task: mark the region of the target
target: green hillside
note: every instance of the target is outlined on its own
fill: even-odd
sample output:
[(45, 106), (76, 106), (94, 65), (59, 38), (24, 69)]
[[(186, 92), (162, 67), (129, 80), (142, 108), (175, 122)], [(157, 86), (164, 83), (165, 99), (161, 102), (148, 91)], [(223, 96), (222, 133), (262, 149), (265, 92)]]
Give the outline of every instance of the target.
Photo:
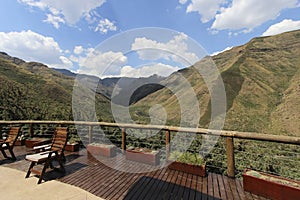
[[(299, 135), (300, 131), (300, 105), (299, 101), (300, 81), (300, 31), (294, 31), (274, 36), (255, 38), (246, 44), (232, 49), (212, 57), (220, 71), (225, 87), (227, 99), (227, 114), (224, 129), (240, 131), (249, 131), (276, 134)], [(148, 110), (152, 105), (159, 104), (163, 105), (168, 114), (168, 124), (179, 123), (180, 110), (176, 96), (166, 88), (165, 88), (146, 97), (131, 107), (132, 116), (137, 120), (143, 123), (149, 122)], [(210, 95), (200, 75), (193, 70), (204, 65), (205, 59), (191, 67), (177, 72), (184, 76), (190, 83), (194, 89), (199, 101), (201, 113), (200, 127), (208, 127), (210, 120)], [(168, 78), (167, 82), (175, 82), (176, 73)]]
[[(74, 83), (74, 77), (66, 76), (40, 63), (32, 62), (25, 62), (17, 58), (11, 57), (5, 53), (0, 53), (0, 120), (72, 120), (72, 95)], [(97, 94), (96, 97), (97, 101), (96, 106), (97, 108), (98, 118), (104, 120), (110, 120), (109, 100), (101, 94)]]

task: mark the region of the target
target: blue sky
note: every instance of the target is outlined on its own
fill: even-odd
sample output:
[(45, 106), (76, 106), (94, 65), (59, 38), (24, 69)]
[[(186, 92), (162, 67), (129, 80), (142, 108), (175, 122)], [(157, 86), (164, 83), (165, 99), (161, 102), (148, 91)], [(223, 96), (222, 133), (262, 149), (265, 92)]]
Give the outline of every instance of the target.
[[(172, 72), (188, 65), (179, 61), (170, 55), (166, 55), (166, 51), (176, 52), (182, 56), (192, 58), (191, 63), (204, 56), (194, 51), (190, 46), (193, 42), (199, 44), (210, 55), (232, 47), (244, 44), (254, 37), (272, 35), (287, 31), (300, 29), (300, 0), (147, 0), (14, 0), (4, 0), (0, 9), (0, 51), (6, 52), (12, 56), (18, 57), (28, 61), (36, 61), (44, 63), (50, 67), (65, 68), (73, 71), (101, 76), (147, 76), (155, 73), (166, 76)], [(155, 29), (155, 33), (149, 34), (150, 30), (144, 27), (157, 27), (163, 29)], [(151, 48), (156, 50), (155, 54), (150, 50), (137, 51), (137, 49)], [(128, 50), (124, 51), (117, 46), (122, 46)], [(131, 29), (138, 29), (139, 34)], [(163, 37), (165, 33), (170, 37)], [(158, 50), (163, 49), (164, 53)]]

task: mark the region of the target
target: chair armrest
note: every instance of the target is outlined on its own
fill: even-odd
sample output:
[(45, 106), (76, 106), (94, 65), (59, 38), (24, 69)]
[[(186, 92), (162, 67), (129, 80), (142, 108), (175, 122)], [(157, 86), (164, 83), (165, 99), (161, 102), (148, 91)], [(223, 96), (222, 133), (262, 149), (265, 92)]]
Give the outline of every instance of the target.
[(9, 147), (9, 142), (4, 141), (0, 143), (0, 147), (5, 148)]
[(33, 150), (38, 153), (38, 152), (42, 152), (50, 149), (51, 147), (51, 145), (50, 144), (46, 144), (46, 145), (37, 146), (33, 147)]
[(53, 154), (51, 153), (56, 153), (57, 151), (58, 150), (49, 151), (51, 150), (40, 153), (40, 155), (51, 154), (49, 153)]

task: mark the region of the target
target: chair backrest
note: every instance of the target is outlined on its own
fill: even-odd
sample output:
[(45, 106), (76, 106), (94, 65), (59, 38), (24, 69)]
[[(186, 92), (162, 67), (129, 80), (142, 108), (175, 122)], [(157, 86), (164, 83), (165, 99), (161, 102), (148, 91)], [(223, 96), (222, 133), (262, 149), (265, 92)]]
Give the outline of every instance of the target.
[(67, 142), (68, 136), (68, 128), (66, 127), (57, 127), (54, 133), (54, 136), (52, 140), (51, 149), (53, 151), (58, 151), (59, 154), (63, 153), (64, 151), (65, 146)]
[(10, 127), (10, 128), (7, 138), (6, 137), (5, 142), (8, 142), (9, 144), (9, 146), (14, 146), (14, 145), (17, 140), (20, 133), (20, 127)]

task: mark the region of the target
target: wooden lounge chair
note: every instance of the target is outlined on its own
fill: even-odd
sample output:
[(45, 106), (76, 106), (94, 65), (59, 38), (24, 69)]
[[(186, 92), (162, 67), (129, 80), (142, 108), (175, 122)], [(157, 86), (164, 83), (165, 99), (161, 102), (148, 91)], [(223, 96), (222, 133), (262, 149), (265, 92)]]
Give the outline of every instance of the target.
[(20, 133), (20, 127), (11, 127), (8, 134), (7, 138), (4, 140), (0, 140), (0, 150), (5, 158), (9, 158), (5, 152), (5, 150), (7, 150), (9, 151), (11, 155), (11, 159), (16, 160), (16, 158), (14, 154), (13, 150), (16, 140), (17, 140)]
[[(64, 149), (67, 142), (68, 136), (68, 128), (58, 127), (55, 131), (50, 148), (45, 148), (43, 145), (42, 147), (45, 151), (30, 155), (27, 155), (25, 159), (31, 162), (27, 173), (25, 178), (27, 178), (30, 176), (31, 172), (39, 176), (38, 184), (40, 184), (43, 178), (45, 172), (48, 167), (52, 168), (53, 169), (52, 161), (56, 160), (59, 164), (61, 169), (64, 171), (63, 160), (64, 162)], [(44, 165), (41, 171), (34, 169), (34, 166), (39, 164)]]

